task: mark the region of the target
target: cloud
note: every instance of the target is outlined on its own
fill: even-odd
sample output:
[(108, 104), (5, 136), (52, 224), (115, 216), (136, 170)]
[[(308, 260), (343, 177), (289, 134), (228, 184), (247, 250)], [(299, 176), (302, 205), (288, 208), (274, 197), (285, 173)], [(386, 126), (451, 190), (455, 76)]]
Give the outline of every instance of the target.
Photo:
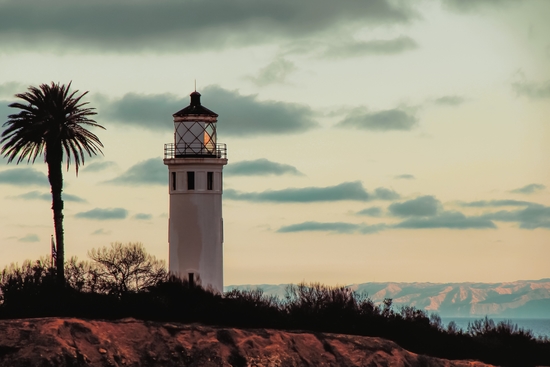
[(343, 233), (345, 234), (356, 233), (366, 234), (375, 233), (386, 228), (385, 224), (368, 225), (366, 224), (357, 224), (341, 222), (315, 222), (311, 221), (282, 227), (276, 231), (280, 233), (303, 232), (308, 231)]
[(327, 48), (323, 56), (327, 57), (338, 58), (354, 57), (368, 55), (389, 55), (402, 53), (411, 50), (418, 49), (418, 44), (412, 38), (405, 36), (401, 36), (396, 38), (388, 40), (357, 41), (339, 42), (332, 45)]
[(509, 222), (518, 222), (520, 227), (524, 229), (550, 228), (550, 207), (537, 204), (535, 204), (523, 209), (512, 211), (501, 211), (493, 213), (489, 213), (482, 215), (482, 217), (491, 220)]
[(452, 211), (446, 211), (431, 217), (411, 218), (394, 225), (393, 228), (421, 229), (445, 228), (450, 229), (481, 229), (496, 228), (495, 224), (490, 219), (483, 217), (468, 217), (459, 212)]
[(245, 0), (235, 1), (213, 0), (192, 1), (166, 0), (155, 1), (103, 0), (79, 2), (67, 0), (52, 0), (47, 3), (36, 1), (0, 1), (0, 40), (4, 50), (23, 48), (48, 51), (75, 49), (89, 52), (98, 50), (119, 53), (128, 52), (133, 53), (153, 50), (158, 52), (187, 53), (269, 42), (279, 42), (283, 39), (295, 39), (333, 31), (371, 25), (407, 23), (417, 16), (409, 5), (388, 0), (355, 1), (309, 0), (297, 1), (291, 0), (267, 1)]
[(115, 165), (117, 164), (113, 161), (97, 161), (99, 162), (94, 162), (87, 165), (82, 168), (81, 171), (88, 172), (97, 172), (105, 170), (111, 167), (117, 166)]
[(534, 203), (526, 201), (510, 200), (491, 200), (489, 201), (485, 201), (463, 202), (458, 205), (465, 207), (478, 207), (482, 208), (487, 207), (514, 206), (522, 206), (537, 205)]
[[(19, 195), (15, 196), (8, 197), (14, 199), (31, 200), (35, 200), (52, 201), (52, 197), (51, 193), (42, 193), (38, 191), (32, 191), (24, 194)], [(74, 195), (63, 193), (62, 196), (63, 201), (69, 202), (73, 202), (86, 203), (86, 200)]]
[(296, 70), (294, 63), (283, 58), (283, 57), (279, 57), (263, 68), (260, 69), (257, 76), (247, 78), (253, 81), (256, 85), (260, 86), (264, 86), (272, 84), (279, 84), (285, 82), (289, 74)]
[(389, 201), (399, 199), (400, 195), (396, 192), (393, 190), (380, 187), (381, 188), (375, 188), (374, 193), (371, 197), (372, 200), (378, 199), (379, 200), (385, 200)]
[(40, 241), (39, 237), (35, 234), (27, 234), (27, 235), (23, 237), (18, 239), (19, 242), (38, 242)]
[(382, 223), (373, 225), (348, 223), (342, 222), (320, 222), (310, 221), (281, 227), (276, 231), (281, 233), (313, 231), (318, 232), (328, 232), (344, 234), (356, 233), (365, 234), (375, 233), (383, 230), (394, 229), (431, 229), (436, 228), (459, 229), (480, 229), (497, 228), (491, 220), (479, 217), (467, 217), (458, 212), (444, 212), (436, 216), (425, 218), (412, 218), (396, 224), (390, 225)]
[(354, 182), (346, 182), (338, 185), (326, 187), (291, 188), (280, 190), (269, 190), (261, 192), (254, 192), (250, 193), (237, 191), (232, 189), (227, 189), (224, 194), (225, 198), (233, 200), (260, 202), (293, 202), (297, 203), (343, 201), (360, 201), (383, 200), (390, 200), (399, 194), (395, 192), (384, 188), (379, 188), (375, 190), (374, 194), (369, 194), (358, 180)]
[(432, 196), (424, 196), (409, 200), (402, 203), (394, 203), (387, 208), (392, 215), (401, 217), (420, 216), (435, 216), (442, 208), (441, 202)]
[(13, 103), (13, 101), (0, 100), (0, 117), (2, 120), (2, 124), (6, 121), (8, 116), (16, 111), (12, 108), (9, 107), (9, 104)]
[(148, 220), (152, 219), (152, 215), (151, 214), (143, 213), (138, 213), (133, 216), (133, 219), (140, 220)]
[(116, 178), (103, 182), (109, 184), (133, 186), (150, 185), (162, 185), (166, 186), (168, 183), (168, 171), (162, 160), (159, 158), (152, 158), (138, 163), (129, 168), (129, 169), (125, 172)]
[(394, 179), (405, 179), (410, 180), (415, 179), (415, 176), (410, 174), (400, 174), (402, 175), (398, 175), (394, 176)]
[[(13, 97), (16, 93), (20, 93), (24, 92), (28, 89), (28, 85), (21, 83), (13, 81), (9, 82), (7, 82), (0, 84), (0, 96)], [(7, 105), (12, 102), (5, 102), (7, 109)], [(2, 118), (3, 117), (8, 115), (1, 114)], [(10, 108), (8, 110), (15, 111), (14, 109)], [(0, 102), (0, 104), (3, 104), (4, 102)], [(10, 114), (14, 112), (12, 112), (7, 113)]]
[(133, 93), (129, 93), (118, 99), (110, 100), (101, 95), (97, 95), (94, 97), (101, 108), (99, 113), (102, 120), (110, 119), (116, 122), (153, 131), (173, 131), (174, 128), (172, 115), (184, 107), (189, 104), (181, 98), (171, 94), (152, 94), (146, 95)]
[(96, 208), (89, 211), (84, 212), (80, 212), (74, 215), (76, 218), (100, 220), (125, 219), (128, 215), (128, 210), (121, 208), (108, 208), (104, 209), (100, 208)]
[(520, 3), (520, 0), (441, 0), (446, 6), (452, 10), (465, 13), (477, 11), (483, 9), (487, 9), (501, 7), (506, 6), (513, 3)]
[(523, 187), (509, 191), (512, 193), (523, 194), (530, 194), (535, 193), (535, 192), (544, 190), (547, 187), (541, 184), (530, 184)]
[(224, 170), (224, 174), (235, 176), (252, 176), (281, 175), (287, 174), (294, 175), (304, 175), (294, 167), (290, 165), (273, 162), (263, 158), (251, 161), (242, 161), (229, 164)]
[(244, 96), (235, 91), (229, 91), (216, 86), (208, 86), (204, 91), (205, 101), (211, 104), (220, 117), (218, 128), (219, 133), (223, 135), (242, 136), (274, 135), (304, 132), (318, 126), (313, 119), (313, 112), (309, 106), (292, 103), (272, 101), (259, 101), (256, 95)]
[(533, 99), (539, 99), (550, 98), (550, 80), (543, 82), (539, 83), (522, 81), (512, 83), (512, 87), (518, 95), (524, 96)]
[(32, 168), (15, 168), (6, 170), (0, 172), (0, 184), (4, 184), (20, 186), (31, 186), (36, 185), (40, 186), (49, 185), (48, 179), (46, 175)]
[(380, 207), (372, 207), (361, 210), (355, 214), (360, 215), (375, 217), (379, 217), (381, 216), (383, 211), (382, 210)]
[(466, 100), (462, 97), (452, 95), (454, 96), (445, 96), (435, 99), (435, 103), (439, 105), (453, 106), (457, 106), (463, 104)]
[[(208, 86), (201, 91), (202, 97), (201, 102), (207, 107), (219, 114), (218, 131), (222, 136), (230, 136), (249, 137), (263, 135), (298, 133), (314, 128), (318, 125), (313, 119), (313, 111), (308, 106), (292, 103), (272, 101), (259, 101), (256, 95), (242, 95), (235, 91), (226, 90), (218, 86)], [(189, 104), (188, 99), (184, 100), (171, 94), (143, 95), (130, 93), (117, 100), (107, 100), (102, 97), (97, 100), (101, 103), (101, 118), (110, 118), (116, 122), (153, 131), (173, 132), (174, 127), (172, 115)]]
[(352, 127), (357, 129), (373, 131), (389, 131), (396, 130), (407, 131), (412, 129), (417, 123), (416, 117), (400, 109), (393, 109), (375, 112), (366, 112), (362, 109), (357, 109), (352, 112), (340, 122), (336, 125), (340, 127)]
[(105, 230), (101, 228), (102, 229), (95, 230), (95, 231), (90, 234), (92, 235), (106, 235), (111, 234), (111, 231), (105, 231)]

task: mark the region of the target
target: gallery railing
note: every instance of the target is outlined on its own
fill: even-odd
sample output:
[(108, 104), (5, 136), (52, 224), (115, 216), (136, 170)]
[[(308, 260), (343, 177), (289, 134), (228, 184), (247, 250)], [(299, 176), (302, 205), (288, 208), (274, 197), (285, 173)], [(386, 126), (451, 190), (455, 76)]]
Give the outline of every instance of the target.
[(190, 158), (194, 157), (203, 158), (227, 158), (227, 151), (226, 144), (222, 143), (206, 145), (198, 143), (190, 144), (181, 143), (179, 144), (170, 143), (164, 145), (164, 159), (181, 158)]

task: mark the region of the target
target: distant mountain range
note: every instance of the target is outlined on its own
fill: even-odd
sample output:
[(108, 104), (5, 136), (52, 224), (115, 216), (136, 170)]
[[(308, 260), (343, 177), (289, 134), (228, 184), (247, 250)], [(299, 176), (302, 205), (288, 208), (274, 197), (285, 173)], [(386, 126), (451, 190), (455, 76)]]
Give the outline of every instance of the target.
[[(412, 306), (426, 311), (438, 313), (442, 317), (481, 317), (485, 316), (503, 318), (550, 318), (550, 279), (542, 279), (540, 280), (523, 280), (511, 282), (495, 283), (401, 283), (389, 282), (352, 284), (347, 286), (359, 293), (364, 293), (377, 304), (381, 302), (386, 298), (391, 298), (395, 307), (406, 306)], [(260, 285), (241, 285), (224, 287), (227, 290), (236, 289), (252, 289), (261, 288), (265, 293), (283, 298), (287, 284), (274, 285), (262, 284)]]

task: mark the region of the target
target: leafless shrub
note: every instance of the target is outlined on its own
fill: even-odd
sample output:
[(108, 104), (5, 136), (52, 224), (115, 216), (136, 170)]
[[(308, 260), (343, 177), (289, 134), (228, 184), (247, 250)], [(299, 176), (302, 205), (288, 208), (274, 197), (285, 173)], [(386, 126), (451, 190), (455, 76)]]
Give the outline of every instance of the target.
[(165, 262), (157, 259), (153, 256), (147, 253), (142, 243), (132, 243), (124, 244), (117, 242), (108, 247), (104, 247), (97, 249), (93, 249), (87, 253), (93, 262), (88, 271), (89, 279), (97, 291), (118, 295), (130, 291), (139, 291), (154, 285), (167, 278), (167, 272)]

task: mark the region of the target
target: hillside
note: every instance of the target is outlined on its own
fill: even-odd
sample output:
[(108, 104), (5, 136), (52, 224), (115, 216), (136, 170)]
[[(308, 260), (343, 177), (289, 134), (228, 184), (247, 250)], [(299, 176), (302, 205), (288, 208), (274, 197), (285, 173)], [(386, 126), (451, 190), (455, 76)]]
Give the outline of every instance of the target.
[(70, 318), (41, 318), (35, 319), (0, 320), (0, 367), (39, 366), (164, 366), (264, 366), (268, 367), (289, 366), (390, 366), (476, 366), (480, 367), (490, 365), (472, 361), (452, 361), (418, 355), (403, 349), (393, 342), (379, 338), (320, 333), (287, 332), (264, 329), (244, 330), (172, 323), (146, 322), (129, 319), (111, 322)]
[[(496, 283), (405, 283), (388, 282), (353, 284), (347, 286), (361, 293), (365, 293), (376, 303), (380, 303), (386, 298), (392, 298), (395, 306), (405, 305), (412, 306), (430, 312), (436, 312), (442, 317), (482, 317), (486, 315), (493, 317), (526, 318), (550, 318), (550, 279), (533, 280)], [(263, 285), (242, 285), (226, 287), (230, 289), (236, 288), (241, 289), (262, 288), (266, 293), (284, 297), (286, 284), (276, 285), (261, 284)]]

